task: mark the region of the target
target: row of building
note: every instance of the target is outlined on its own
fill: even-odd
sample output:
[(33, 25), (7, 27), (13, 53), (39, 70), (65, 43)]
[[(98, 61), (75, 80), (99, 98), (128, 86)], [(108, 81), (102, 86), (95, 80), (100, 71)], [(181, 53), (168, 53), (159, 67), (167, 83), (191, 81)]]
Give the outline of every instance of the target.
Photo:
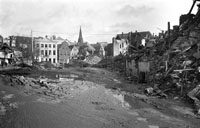
[[(71, 61), (69, 60), (78, 59), (84, 59), (88, 56), (93, 55), (100, 56), (98, 57), (116, 56), (121, 54), (125, 55), (128, 51), (128, 49), (138, 49), (141, 47), (152, 47), (156, 42), (155, 36), (150, 33), (149, 31), (141, 32), (136, 32), (138, 31), (133, 32), (117, 34), (116, 37), (112, 37), (112, 43), (103, 42), (99, 42), (95, 44), (90, 44), (86, 42), (83, 41), (82, 32), (80, 27), (79, 37), (77, 42), (72, 42), (66, 39), (62, 39), (61, 37), (52, 36), (38, 37), (31, 38), (33, 37), (15, 36), (11, 36), (8, 38), (2, 38), (2, 42), (0, 39), (0, 42), (6, 44), (10, 47), (12, 48), (13, 52), (17, 53), (18, 50), (18, 58), (21, 57), (23, 61), (24, 60), (31, 63), (32, 61), (33, 60), (37, 62), (48, 61), (54, 64), (63, 64), (68, 63)], [(0, 56), (1, 59), (4, 56)], [(20, 51), (21, 53), (20, 55), (19, 53)]]
[[(80, 27), (78, 42), (72, 42), (66, 39), (62, 39), (61, 37), (56, 37), (55, 35), (48, 37), (50, 36), (40, 37), (33, 37), (15, 36), (11, 36), (8, 38), (3, 38), (1, 35), (0, 40), (1, 46), (6, 45), (7, 47), (13, 49), (9, 51), (14, 56), (16, 56), (16, 51), (20, 52), (22, 56), (18, 55), (18, 58), (21, 58), (23, 61), (32, 63), (32, 59), (33, 60), (37, 62), (48, 61), (56, 65), (57, 64), (62, 64), (69, 63), (70, 60), (75, 59), (85, 59), (87, 56), (94, 55), (101, 57), (105, 57), (105, 51), (104, 49), (106, 42), (99, 42), (95, 44), (90, 44), (86, 42), (83, 41), (82, 32)], [(12, 58), (2, 55), (0, 58), (2, 60), (10, 59)], [(6, 52), (2, 49), (0, 49), (0, 52)]]

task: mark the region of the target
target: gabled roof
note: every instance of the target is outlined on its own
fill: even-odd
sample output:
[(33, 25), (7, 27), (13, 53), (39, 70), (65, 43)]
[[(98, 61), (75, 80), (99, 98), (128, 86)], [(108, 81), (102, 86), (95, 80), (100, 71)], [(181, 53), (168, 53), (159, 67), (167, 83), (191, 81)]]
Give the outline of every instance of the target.
[(117, 34), (116, 39), (120, 39), (118, 40), (125, 39), (129, 39), (130, 33), (124, 33), (120, 34)]

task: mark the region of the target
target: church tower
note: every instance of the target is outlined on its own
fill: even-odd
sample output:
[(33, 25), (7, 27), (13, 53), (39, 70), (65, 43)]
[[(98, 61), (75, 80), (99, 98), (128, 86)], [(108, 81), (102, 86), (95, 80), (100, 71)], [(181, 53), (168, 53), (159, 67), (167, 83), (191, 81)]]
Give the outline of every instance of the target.
[(78, 44), (83, 44), (84, 43), (83, 40), (81, 28), (80, 26), (79, 38), (78, 39)]

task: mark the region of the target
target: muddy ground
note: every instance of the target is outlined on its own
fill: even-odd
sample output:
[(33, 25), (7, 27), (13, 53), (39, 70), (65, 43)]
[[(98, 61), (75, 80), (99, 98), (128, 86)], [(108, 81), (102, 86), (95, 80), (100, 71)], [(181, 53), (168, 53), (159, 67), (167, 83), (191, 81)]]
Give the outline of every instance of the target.
[[(148, 85), (135, 84), (125, 80), (124, 78), (112, 72), (102, 69), (86, 67), (88, 68), (75, 68), (46, 70), (26, 69), (1, 71), (0, 86), (0, 127), (5, 128), (82, 128), (149, 128), (200, 128), (200, 121), (196, 117), (191, 106), (182, 102), (181, 99), (176, 100), (172, 99), (161, 99), (153, 97), (148, 97), (143, 94), (143, 88)], [(28, 86), (22, 85), (14, 85), (7, 79), (7, 75), (14, 76), (19, 75), (19, 73), (25, 77), (38, 80), (40, 76), (44, 76), (53, 82), (51, 84), (54, 88), (60, 86), (62, 83), (62, 90), (58, 90), (50, 96), (51, 92), (49, 88)], [(66, 78), (58, 78), (58, 76), (69, 76)], [(56, 94), (62, 91), (62, 95)]]

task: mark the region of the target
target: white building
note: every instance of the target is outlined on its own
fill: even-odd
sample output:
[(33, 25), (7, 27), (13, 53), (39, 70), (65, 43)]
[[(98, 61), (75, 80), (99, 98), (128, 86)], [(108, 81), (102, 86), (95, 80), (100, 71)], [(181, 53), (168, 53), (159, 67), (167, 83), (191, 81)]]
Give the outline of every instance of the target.
[(58, 62), (58, 52), (57, 48), (58, 44), (60, 44), (62, 41), (55, 40), (46, 38), (42, 39), (44, 38), (38, 38), (40, 39), (35, 39), (35, 52), (34, 50), (35, 55), (34, 55), (36, 60), (39, 62), (46, 61), (48, 61), (54, 64), (57, 64)]
[(128, 41), (127, 39), (123, 39), (119, 40), (114, 38), (113, 41), (113, 56), (116, 56), (120, 54), (125, 54), (128, 50), (128, 44), (129, 46)]

